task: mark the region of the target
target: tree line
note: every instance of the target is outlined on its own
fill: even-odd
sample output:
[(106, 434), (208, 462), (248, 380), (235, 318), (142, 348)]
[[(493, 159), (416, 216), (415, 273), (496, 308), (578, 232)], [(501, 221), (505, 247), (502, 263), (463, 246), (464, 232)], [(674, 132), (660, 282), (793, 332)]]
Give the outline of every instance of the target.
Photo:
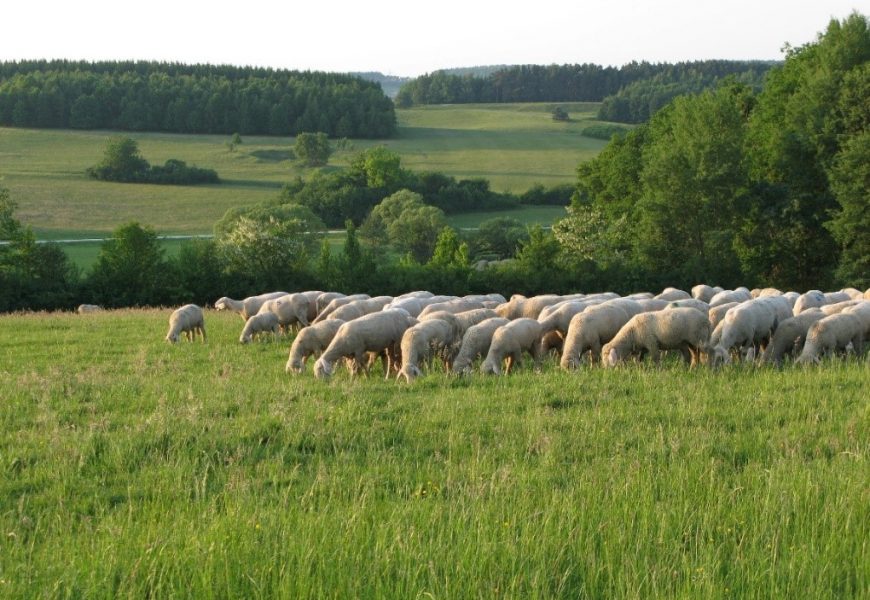
[(606, 67), (594, 64), (540, 65), (521, 65), (506, 67), (482, 77), (438, 71), (418, 77), (403, 85), (396, 98), (396, 105), (400, 107), (429, 104), (544, 102), (586, 101), (599, 102), (636, 82), (655, 79), (657, 85), (668, 85), (690, 80), (704, 81), (708, 84), (731, 75), (740, 75), (755, 82), (771, 65), (755, 61), (708, 60), (673, 64), (656, 64), (645, 62), (632, 62), (620, 67)]
[(396, 132), (396, 120), (392, 101), (384, 95), (378, 84), (349, 75), (243, 67), (147, 62), (24, 61), (0, 63), (0, 125), (42, 128), (107, 129), (130, 131), (157, 131), (193, 133), (293, 135), (307, 131), (322, 131), (333, 137), (388, 138)]

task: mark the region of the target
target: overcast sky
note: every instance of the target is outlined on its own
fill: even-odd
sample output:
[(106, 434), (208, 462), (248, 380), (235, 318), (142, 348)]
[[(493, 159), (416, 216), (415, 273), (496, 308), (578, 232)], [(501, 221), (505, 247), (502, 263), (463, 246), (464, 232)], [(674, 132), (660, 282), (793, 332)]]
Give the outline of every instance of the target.
[(57, 2), (9, 0), (1, 9), (0, 60), (51, 58), (99, 60), (143, 59), (164, 61), (221, 63), (332, 71), (380, 71), (387, 74), (412, 76), (442, 68), (497, 64), (593, 63), (618, 66), (633, 60), (657, 62), (710, 59), (780, 59), (785, 42), (798, 46), (814, 40), (832, 17), (843, 19), (854, 10), (870, 15), (870, 0), (582, 0), (566, 1), (544, 0), (426, 0), (307, 0), (192, 1), (66, 0)]

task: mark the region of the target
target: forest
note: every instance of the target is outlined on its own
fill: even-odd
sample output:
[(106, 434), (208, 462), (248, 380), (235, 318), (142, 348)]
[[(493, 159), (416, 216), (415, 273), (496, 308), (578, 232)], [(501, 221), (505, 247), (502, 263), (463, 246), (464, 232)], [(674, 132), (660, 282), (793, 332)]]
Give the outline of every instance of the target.
[(146, 62), (25, 61), (0, 63), (0, 126), (43, 128), (101, 129), (187, 133), (294, 135), (301, 132), (321, 131), (331, 136), (378, 139), (393, 136), (396, 130), (396, 119), (392, 101), (385, 96), (378, 84), (350, 75), (243, 67)]

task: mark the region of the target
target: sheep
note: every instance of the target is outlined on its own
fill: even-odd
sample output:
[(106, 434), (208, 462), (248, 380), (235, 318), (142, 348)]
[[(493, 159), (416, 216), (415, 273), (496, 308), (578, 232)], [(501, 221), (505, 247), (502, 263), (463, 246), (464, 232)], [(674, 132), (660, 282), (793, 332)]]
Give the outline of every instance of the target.
[(483, 321), (497, 316), (494, 310), (483, 308), (463, 312), (454, 315), (445, 311), (435, 311), (419, 318), (420, 321), (436, 318), (452, 320), (448, 318), (451, 317), (459, 324), (460, 330), (459, 338), (463, 335), (467, 329)]
[(384, 307), (383, 310), (398, 308), (408, 311), (411, 316), (418, 317), (423, 310), (428, 306), (434, 304), (459, 299), (454, 296), (429, 296), (427, 297), (398, 297)]
[(501, 327), (494, 332), (489, 350), (481, 368), (482, 374), (501, 374), (501, 362), (507, 357), (507, 363), (506, 374), (510, 373), (514, 366), (520, 364), (523, 350), (532, 354), (536, 367), (539, 360), (538, 351), (538, 343), (542, 334), (541, 324), (532, 318), (518, 318)]
[(496, 305), (501, 304), (506, 302), (505, 297), (497, 293), (491, 293), (489, 294), (472, 294), (464, 296), (461, 299), (468, 301), (485, 303), (490, 302), (496, 303)]
[(287, 292), (283, 292), (279, 291), (248, 297), (240, 301), (227, 297), (223, 297), (219, 299), (214, 303), (214, 307), (218, 310), (232, 310), (240, 314), (241, 318), (246, 321), (258, 312), (265, 301), (287, 295)]
[(440, 311), (444, 311), (455, 314), (472, 310), (484, 308), (482, 302), (478, 301), (469, 301), (461, 299), (444, 302), (429, 304), (419, 313), (418, 318), (423, 319), (427, 315), (433, 312)]
[(300, 324), (306, 327), (309, 323), (309, 317), (311, 317), (310, 307), (312, 303), (305, 294), (297, 293), (283, 296), (265, 301), (262, 305), (257, 314), (268, 312), (275, 314), (278, 318), (279, 324), (282, 330), (287, 331), (291, 325)]
[(298, 292), (298, 294), (305, 297), (308, 301), (308, 305), (307, 322), (313, 322), (317, 315), (317, 299), (325, 292), (317, 290), (319, 291), (306, 291)]
[(76, 309), (78, 314), (87, 314), (104, 311), (101, 306), (92, 304), (80, 304)]
[(851, 300), (847, 301), (830, 304), (819, 307), (822, 313), (827, 316), (841, 312), (845, 309), (863, 302), (863, 300)]
[(416, 298), (430, 298), (435, 295), (431, 292), (423, 290), (424, 291), (413, 291), (402, 294), (395, 299)]
[(796, 362), (800, 364), (819, 363), (822, 355), (832, 353), (836, 351), (845, 351), (850, 344), (857, 353), (861, 352), (863, 344), (864, 324), (858, 316), (847, 311), (825, 317), (810, 326), (802, 352)]
[(703, 284), (695, 285), (691, 290), (691, 294), (693, 298), (700, 300), (708, 304), (712, 298), (719, 292), (724, 290), (720, 287), (713, 287)]
[[(401, 355), (402, 365), (396, 380), (403, 378), (409, 383), (416, 377), (421, 375), (420, 362), (433, 354), (443, 354), (461, 338), (460, 326), (457, 320), (448, 313), (441, 313), (445, 318), (435, 318), (419, 322), (405, 331), (401, 339)], [(445, 364), (445, 369), (449, 366)]]
[(654, 297), (655, 299), (671, 301), (690, 299), (693, 296), (683, 290), (671, 287), (668, 287), (659, 294)]
[(852, 306), (846, 307), (843, 312), (855, 315), (861, 320), (864, 325), (864, 331), (863, 335), (864, 339), (870, 339), (870, 302), (862, 301)]
[(786, 299), (790, 304), (793, 308), (800, 295), (798, 292), (792, 291), (787, 292), (783, 293), (782, 297)]
[(533, 319), (537, 319), (544, 307), (561, 302), (565, 298), (557, 295), (543, 295), (530, 298), (520, 295), (514, 295), (508, 302), (498, 305), (495, 309), (496, 313), (501, 317), (511, 319), (526, 318)]
[(597, 360), (603, 344), (609, 343), (620, 330), (634, 315), (630, 314), (622, 307), (616, 304), (605, 304), (590, 308), (572, 318), (565, 339), (560, 365), (562, 369), (568, 370), (579, 366), (582, 356), (587, 352), (591, 352), (592, 361)]
[(341, 307), (353, 302), (370, 298), (369, 294), (354, 294), (352, 295), (339, 297), (332, 300), (320, 311), (314, 321), (316, 323), (324, 320), (332, 314), (336, 310)]
[(599, 300), (587, 301), (582, 301), (572, 300), (549, 306), (544, 309), (537, 320), (542, 326), (542, 331), (543, 335), (553, 331), (557, 332), (563, 337), (567, 332), (571, 321), (574, 316), (581, 313), (589, 307), (602, 304)]
[(638, 292), (636, 293), (632, 293), (624, 297), (631, 299), (638, 300), (649, 300), (654, 298), (653, 294), (649, 292)]
[(632, 352), (648, 353), (656, 364), (659, 360), (661, 350), (680, 350), (687, 362), (694, 366), (700, 362), (701, 352), (707, 352), (711, 329), (709, 321), (703, 313), (693, 308), (676, 308), (671, 310), (643, 313), (633, 316), (602, 349), (601, 354), (602, 361), (605, 366), (615, 366)]
[(342, 306), (330, 313), (326, 318), (329, 319), (340, 319), (346, 321), (350, 321), (372, 313), (382, 311), (383, 307), (392, 301), (392, 297), (388, 296), (380, 296), (373, 298), (353, 301)]
[(665, 310), (683, 307), (687, 307), (694, 308), (702, 312), (706, 315), (709, 316), (710, 307), (708, 303), (697, 299), (691, 298), (693, 299), (688, 299), (673, 301), (668, 304)]
[(711, 298), (709, 303), (711, 308), (723, 304), (733, 302), (745, 302), (752, 299), (751, 294), (746, 288), (740, 288), (733, 290), (724, 290), (716, 294)]
[[(346, 297), (345, 294), (338, 292), (324, 292), (318, 296), (315, 302), (315, 309), (318, 317), (329, 304), (334, 299)], [(313, 322), (314, 318), (309, 321)]]
[(788, 301), (781, 297), (754, 298), (729, 310), (722, 321), (721, 337), (714, 334), (715, 344), (713, 351), (713, 365), (730, 362), (730, 352), (732, 348), (747, 348), (747, 359), (752, 360), (756, 346), (766, 346), (778, 323), (792, 317)]
[(793, 314), (796, 316), (808, 308), (819, 307), (823, 306), (828, 303), (823, 292), (816, 290), (811, 290), (801, 295), (796, 301), (793, 307)]
[(864, 293), (864, 299), (866, 300), (870, 300), (870, 288), (868, 288)]
[[(357, 366), (362, 366), (362, 360), (366, 352), (382, 353), (391, 351), (400, 342), (405, 331), (418, 322), (405, 311), (398, 309), (383, 311), (377, 311), (341, 325), (333, 339), (327, 348), (316, 362), (314, 368), (315, 377), (320, 379), (331, 377), (335, 362), (342, 357), (351, 357)], [(390, 369), (388, 364), (385, 369), (385, 375), (389, 376)]]
[(780, 323), (760, 357), (760, 363), (765, 364), (773, 363), (779, 365), (785, 355), (803, 347), (810, 326), (827, 315), (817, 308), (811, 308), (796, 316), (786, 319)]
[(658, 299), (639, 299), (634, 301), (640, 306), (640, 312), (653, 312), (663, 310), (671, 303), (669, 301)]
[(839, 291), (846, 294), (853, 300), (861, 300), (865, 299), (864, 297), (864, 293), (857, 289), (853, 287), (847, 287), (849, 288), (844, 288)]
[(204, 343), (206, 340), (206, 334), (204, 324), (204, 318), (202, 309), (198, 306), (194, 304), (187, 304), (177, 309), (171, 313), (169, 320), (169, 329), (165, 338), (167, 342), (175, 343), (179, 341), (179, 334), (184, 333), (185, 337), (190, 341), (194, 341), (198, 332), (201, 336)]
[(279, 333), (280, 323), (279, 317), (275, 313), (266, 311), (258, 313), (247, 320), (239, 339), (239, 343), (246, 344), (251, 342), (253, 337), (265, 333), (271, 332), (276, 339)]
[(494, 332), (502, 326), (511, 322), (507, 319), (494, 316), (468, 328), (463, 335), (459, 351), (453, 362), (452, 371), (457, 374), (470, 372), (473, 361), (480, 356), (484, 356), (488, 353)]
[(737, 302), (728, 302), (730, 303), (721, 304), (715, 307), (711, 307), (709, 310), (708, 315), (712, 328), (715, 330), (720, 322), (723, 320), (728, 310), (740, 304)]
[(330, 343), (335, 336), (338, 330), (345, 322), (338, 319), (330, 319), (306, 327), (299, 331), (291, 346), (285, 370), (286, 373), (300, 373), (304, 371), (305, 363), (309, 357), (322, 352)]

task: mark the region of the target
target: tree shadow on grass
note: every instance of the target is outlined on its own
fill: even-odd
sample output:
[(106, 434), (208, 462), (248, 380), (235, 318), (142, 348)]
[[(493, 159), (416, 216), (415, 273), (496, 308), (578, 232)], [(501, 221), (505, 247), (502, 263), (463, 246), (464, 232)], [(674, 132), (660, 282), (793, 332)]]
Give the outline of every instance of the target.
[(287, 160), (295, 160), (296, 156), (292, 150), (257, 150), (249, 153), (249, 155), (255, 158), (259, 161), (266, 162), (279, 162)]

